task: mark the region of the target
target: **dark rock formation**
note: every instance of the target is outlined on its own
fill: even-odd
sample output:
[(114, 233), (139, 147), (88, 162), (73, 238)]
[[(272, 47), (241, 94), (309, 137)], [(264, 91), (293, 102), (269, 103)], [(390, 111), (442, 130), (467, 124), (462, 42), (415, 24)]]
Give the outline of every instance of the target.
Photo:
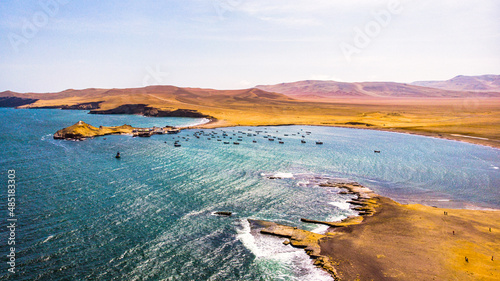
[(231, 216), (232, 214), (232, 212), (224, 211), (221, 211), (213, 213), (216, 215), (227, 216)]
[(39, 100), (37, 99), (22, 98), (16, 97), (0, 97), (0, 107), (17, 107), (25, 105), (34, 103), (35, 102)]
[(70, 105), (62, 105), (37, 107), (39, 109), (54, 109), (73, 110), (89, 110), (96, 109), (100, 108), (100, 103), (104, 102), (103, 101), (99, 101), (97, 102), (92, 102), (82, 103), (74, 105), (68, 106)]
[(153, 107), (149, 107), (144, 104), (125, 104), (109, 110), (93, 110), (88, 113), (93, 114), (133, 114), (142, 115), (150, 117), (181, 117), (204, 118), (210, 118), (210, 116), (201, 113), (195, 110), (185, 109), (179, 109), (171, 111), (161, 110)]

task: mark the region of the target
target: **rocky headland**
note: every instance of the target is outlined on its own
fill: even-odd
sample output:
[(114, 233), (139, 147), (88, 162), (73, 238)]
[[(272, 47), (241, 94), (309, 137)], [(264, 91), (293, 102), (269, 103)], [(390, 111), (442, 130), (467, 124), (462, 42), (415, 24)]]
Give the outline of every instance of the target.
[(155, 134), (167, 134), (178, 133), (179, 129), (169, 126), (161, 128), (153, 127), (155, 128), (136, 128), (126, 124), (121, 126), (107, 127), (103, 126), (95, 127), (86, 123), (82, 121), (80, 121), (75, 124), (66, 128), (60, 130), (56, 132), (53, 136), (54, 139), (77, 140), (84, 140), (88, 138), (92, 138), (100, 136), (128, 134), (134, 136), (145, 137), (149, 137)]
[(45, 109), (54, 109), (73, 110), (89, 110), (98, 109), (100, 108), (100, 104), (104, 102), (103, 101), (99, 101), (97, 102), (92, 102), (80, 103), (73, 105), (64, 105), (46, 106), (38, 107), (36, 108)]
[(321, 185), (326, 188), (338, 188), (340, 193), (357, 195), (349, 202), (352, 208), (359, 211), (359, 215), (347, 218), (339, 222), (328, 222), (302, 218), (302, 222), (325, 224), (331, 227), (326, 234), (319, 234), (293, 227), (266, 221), (249, 220), (253, 228), (260, 229), (260, 233), (286, 238), (284, 244), (303, 249), (314, 260), (314, 264), (329, 272), (335, 280), (497, 280), (500, 276), (500, 269), (494, 257), (500, 250), (500, 224), (498, 211), (440, 209), (417, 204), (403, 205), (379, 195), (357, 183), (329, 182)]
[(8, 97), (0, 97), (0, 107), (17, 107), (25, 105), (28, 105), (36, 102), (39, 99), (26, 98), (16, 97), (12, 97), (6, 96)]

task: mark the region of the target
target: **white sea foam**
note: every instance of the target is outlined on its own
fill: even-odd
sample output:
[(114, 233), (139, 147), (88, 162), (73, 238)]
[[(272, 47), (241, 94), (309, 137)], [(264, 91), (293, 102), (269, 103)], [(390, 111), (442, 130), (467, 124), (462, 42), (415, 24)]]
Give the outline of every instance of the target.
[(52, 239), (54, 236), (55, 235), (51, 235), (47, 237), (42, 243), (45, 243)]
[(283, 245), (283, 238), (259, 234), (253, 235), (251, 230), (250, 223), (246, 220), (240, 220), (240, 226), (237, 230), (237, 238), (242, 242), (244, 246), (252, 252), (256, 257), (255, 263), (261, 267), (266, 274), (269, 274), (272, 280), (316, 281), (331, 280), (331, 276), (327, 273), (313, 265), (312, 261), (303, 249), (294, 248), (290, 246)]
[(329, 204), (334, 206), (340, 209), (344, 210), (348, 210), (350, 208), (350, 204), (346, 202), (329, 202)]
[(272, 176), (279, 178), (292, 178), (295, 176), (291, 173), (277, 172), (279, 173), (276, 173)]
[(187, 125), (177, 126), (175, 127), (190, 127), (202, 125), (210, 122), (211, 120), (207, 118), (203, 118), (199, 121), (195, 122), (186, 124)]
[(250, 250), (256, 257), (260, 257), (264, 256), (264, 253), (258, 248), (254, 237), (251, 233), (251, 229), (250, 224), (247, 220), (242, 220), (240, 221), (241, 225), (241, 228), (238, 228), (237, 231), (238, 234), (237, 237), (243, 244), (246, 248)]
[(325, 234), (328, 230), (329, 226), (327, 225), (317, 225), (319, 226), (312, 230), (311, 231), (311, 232), (319, 234)]

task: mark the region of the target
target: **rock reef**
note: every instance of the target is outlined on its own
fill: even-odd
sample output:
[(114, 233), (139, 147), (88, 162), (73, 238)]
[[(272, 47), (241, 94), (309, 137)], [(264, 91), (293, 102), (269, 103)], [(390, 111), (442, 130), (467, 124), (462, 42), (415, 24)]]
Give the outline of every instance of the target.
[[(258, 224), (261, 228), (260, 233), (265, 234), (288, 238), (283, 244), (299, 248), (303, 248), (309, 256), (313, 259), (315, 265), (324, 269), (336, 280), (341, 280), (340, 276), (335, 267), (335, 264), (328, 255), (322, 253), (321, 242), (334, 235), (334, 233), (328, 233), (324, 235), (315, 233), (290, 226), (283, 225), (267, 221), (262, 221), (248, 220), (253, 225)], [(356, 207), (352, 208), (359, 211), (359, 215), (355, 216), (349, 217), (339, 222), (333, 222), (321, 221), (303, 218), (300, 221), (308, 223), (324, 224), (334, 228), (340, 228), (352, 225), (360, 224), (365, 216), (373, 216), (379, 206), (378, 195), (371, 190), (355, 182), (327, 182), (319, 185), (323, 187), (337, 188), (341, 190), (340, 193), (357, 195), (356, 198), (348, 202)]]

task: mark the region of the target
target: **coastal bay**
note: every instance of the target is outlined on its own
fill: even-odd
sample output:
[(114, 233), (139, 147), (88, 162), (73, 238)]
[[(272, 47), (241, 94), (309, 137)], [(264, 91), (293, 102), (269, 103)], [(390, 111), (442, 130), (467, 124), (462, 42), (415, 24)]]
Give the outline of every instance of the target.
[[(203, 128), (211, 128), (240, 126), (305, 125), (348, 127), (408, 133), (455, 140), (500, 148), (500, 134), (497, 128), (500, 123), (500, 99), (498, 93), (450, 92), (414, 86), (405, 90), (412, 94), (407, 96), (404, 89), (394, 97), (383, 92), (363, 97), (353, 96), (345, 96), (317, 99), (293, 98), (280, 93), (270, 92), (255, 88), (238, 90), (221, 90), (177, 87), (173, 86), (150, 86), (145, 88), (68, 90), (62, 92), (45, 94), (4, 92), (0, 93), (0, 97), (23, 98), (27, 102), (20, 108), (75, 108), (92, 106), (92, 113), (139, 114), (147, 116), (179, 116), (209, 118), (214, 121), (204, 125)], [(398, 87), (406, 87), (402, 84)]]
[[(154, 278), (182, 275), (191, 279), (223, 278), (230, 280), (283, 276), (300, 280), (332, 280), (315, 267), (304, 250), (282, 244), (283, 238), (275, 246), (269, 239), (256, 237), (246, 226), (248, 219), (269, 221), (316, 233), (319, 238), (344, 228), (328, 230), (317, 224), (300, 221), (304, 218), (312, 221), (331, 222), (359, 214), (353, 194), (343, 193), (327, 185), (330, 178), (344, 178), (356, 181), (400, 202), (409, 201), (441, 206), (452, 205), (458, 208), (498, 208), (500, 202), (493, 196), (499, 181), (497, 171), (499, 155), (496, 149), (468, 144), (411, 135), (364, 130), (310, 126), (233, 127), (216, 129), (186, 129), (175, 135), (155, 135), (145, 139), (118, 135), (81, 142), (70, 142), (52, 139), (55, 131), (78, 120), (91, 124), (113, 125), (127, 123), (134, 127), (165, 126), (168, 120), (130, 115), (94, 115), (81, 111), (64, 111), (53, 109), (1, 109), (4, 120), (15, 118), (26, 128), (25, 134), (18, 134), (15, 127), (3, 123), (5, 135), (16, 135), (19, 139), (6, 138), (2, 140), (9, 149), (2, 165), (16, 170), (20, 178), (19, 184), (24, 190), (25, 221), (30, 223), (21, 226), (30, 238), (20, 248), (19, 263), (24, 269), (38, 263), (43, 276), (61, 280), (68, 276), (86, 276), (96, 278), (118, 274), (131, 277), (148, 275)], [(170, 125), (181, 126), (190, 126), (201, 120), (172, 119)], [(241, 137), (240, 145), (224, 145), (223, 132), (234, 139)], [(75, 240), (84, 241), (87, 246), (65, 252), (67, 247), (76, 247)], [(212, 215), (218, 212), (232, 212), (230, 217)], [(188, 264), (198, 263), (198, 272), (193, 272)], [(113, 157), (118, 149), (123, 157), (118, 161)], [(183, 147), (174, 149), (173, 144), (178, 139)], [(276, 142), (267, 141), (266, 135), (276, 137)], [(31, 273), (26, 271), (20, 275), (30, 279)], [(464, 209), (464, 213), (482, 214)], [(50, 222), (51, 228), (39, 226)], [(278, 144), (277, 138), (282, 138), (284, 144)], [(193, 135), (201, 131), (199, 140)], [(452, 161), (460, 154), (460, 162)], [(142, 264), (145, 270), (135, 269)], [(325, 144), (315, 145), (319, 139)], [(450, 209), (450, 217), (457, 215)], [(372, 225), (368, 217), (365, 225)]]

